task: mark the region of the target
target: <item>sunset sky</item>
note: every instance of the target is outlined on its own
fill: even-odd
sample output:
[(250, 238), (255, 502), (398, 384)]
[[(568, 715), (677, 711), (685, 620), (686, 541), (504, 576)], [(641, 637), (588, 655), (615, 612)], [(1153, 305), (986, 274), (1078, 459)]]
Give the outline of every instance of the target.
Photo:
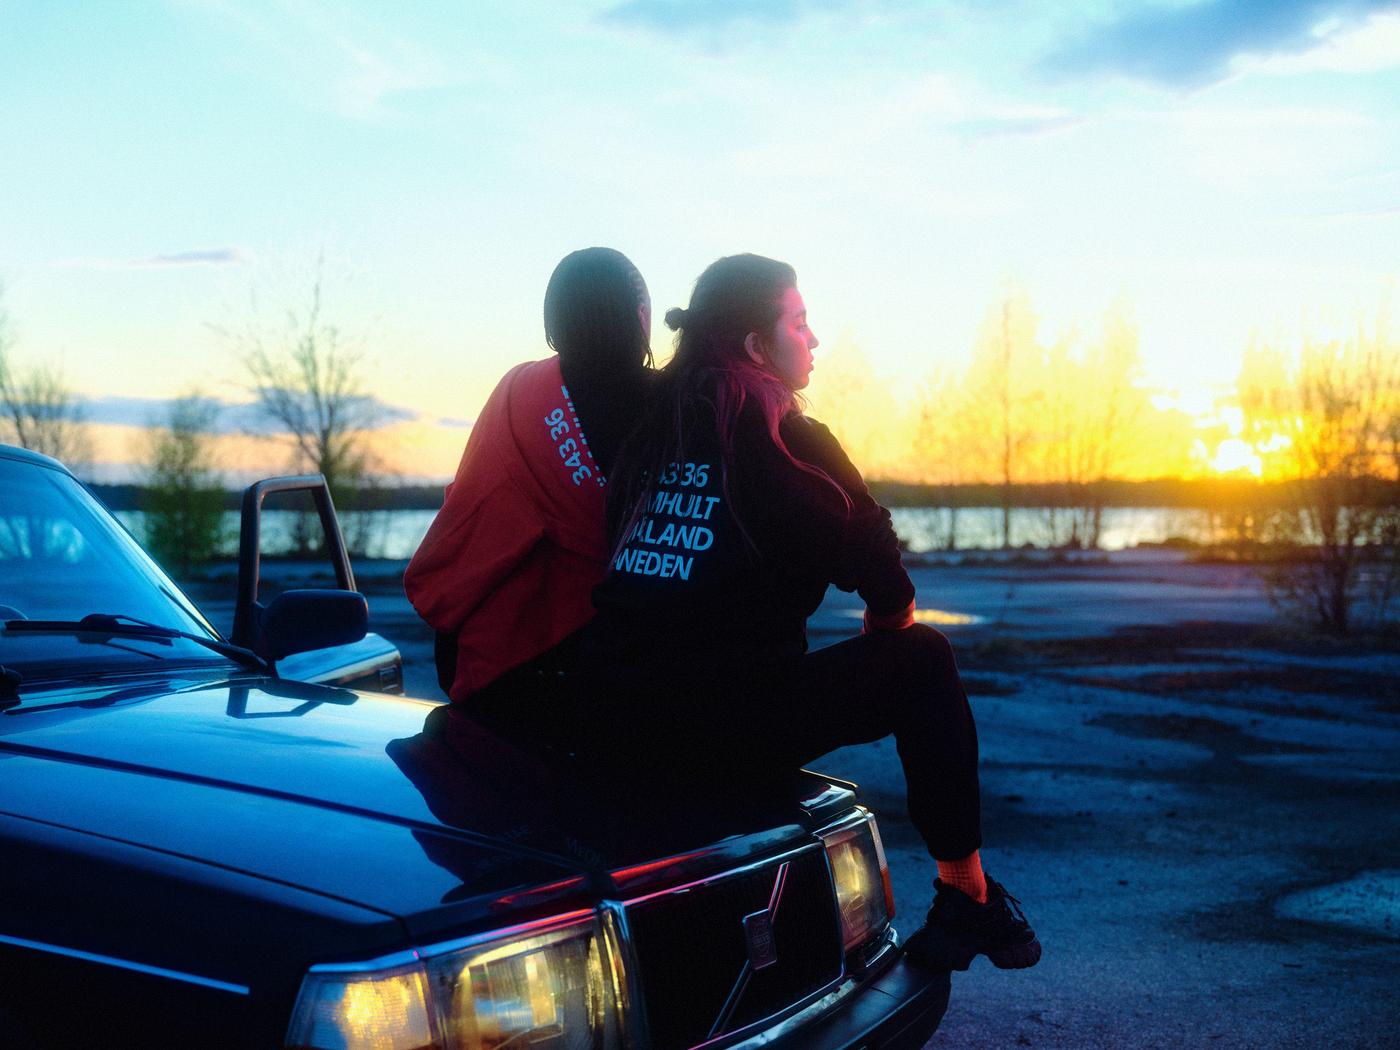
[[(1253, 332), (1284, 340), (1341, 329), (1383, 304), (1400, 272), (1400, 3), (1281, 0), (1036, 5), (1018, 0), (607, 0), (603, 2), (351, 4), (292, 0), (180, 0), (94, 4), (0, 0), (0, 277), (20, 359), (58, 361), (97, 424), (135, 424), (192, 383), (231, 403), (247, 399), (233, 353), (214, 328), (247, 325), (254, 296), (266, 321), (303, 302), (322, 252), (328, 315), (365, 346), (367, 376), (396, 423), (385, 435), (407, 473), (449, 474), (472, 417), (508, 365), (543, 353), (539, 303), (551, 268), (566, 251), (594, 243), (621, 248), (646, 274), (658, 311), (685, 301), (696, 274), (718, 255), (754, 250), (793, 262), (816, 330), (831, 353), (858, 346), (874, 373), (905, 398), (933, 371), (967, 360), (983, 315), (1010, 284), (1029, 294), (1047, 338), (1125, 305), (1139, 326), (1145, 383), (1196, 411), (1232, 381)], [(119, 427), (105, 427), (101, 459), (123, 459)], [(670, 345), (658, 322), (653, 346)]]

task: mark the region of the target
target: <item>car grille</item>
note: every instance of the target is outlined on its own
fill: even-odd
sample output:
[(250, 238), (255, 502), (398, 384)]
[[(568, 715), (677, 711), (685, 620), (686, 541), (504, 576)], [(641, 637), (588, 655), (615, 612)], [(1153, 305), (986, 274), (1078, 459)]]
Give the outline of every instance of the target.
[[(843, 956), (837, 907), (823, 849), (816, 844), (775, 860), (632, 902), (624, 909), (639, 973), (652, 1045), (657, 1050), (680, 1050), (720, 1039), (781, 1012), (833, 984), (843, 973)], [(780, 882), (781, 891), (771, 917), (772, 951), (766, 951), (765, 922), (745, 919), (767, 910)]]

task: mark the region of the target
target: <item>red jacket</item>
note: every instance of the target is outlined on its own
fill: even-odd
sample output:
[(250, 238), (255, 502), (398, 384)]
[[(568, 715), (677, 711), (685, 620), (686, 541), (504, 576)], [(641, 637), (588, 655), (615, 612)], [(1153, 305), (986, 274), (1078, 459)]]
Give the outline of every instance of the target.
[(448, 695), (460, 701), (506, 672), (557, 644), (592, 618), (591, 590), (604, 576), (608, 559), (604, 480), (588, 448), (562, 378), (558, 357), (516, 366), (498, 384), (473, 427), (454, 480), (447, 488), (444, 503), (407, 568), (404, 589), (417, 612), (433, 629), (458, 636), (457, 672)]

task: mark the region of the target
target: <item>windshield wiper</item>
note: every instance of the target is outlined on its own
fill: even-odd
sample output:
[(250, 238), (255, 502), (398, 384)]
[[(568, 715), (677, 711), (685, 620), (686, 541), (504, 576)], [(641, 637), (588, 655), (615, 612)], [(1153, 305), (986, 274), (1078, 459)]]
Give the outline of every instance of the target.
[(15, 619), (4, 621), (6, 632), (78, 634), (87, 633), (136, 638), (181, 639), (190, 641), (267, 674), (273, 674), (271, 663), (251, 650), (216, 639), (167, 627), (122, 614), (91, 613), (78, 620), (39, 620)]

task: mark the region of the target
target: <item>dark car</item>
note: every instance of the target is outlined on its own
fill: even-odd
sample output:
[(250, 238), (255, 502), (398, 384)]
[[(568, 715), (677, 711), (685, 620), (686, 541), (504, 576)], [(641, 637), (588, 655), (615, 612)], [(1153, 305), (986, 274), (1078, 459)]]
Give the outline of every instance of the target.
[(949, 978), (905, 965), (891, 924), (892, 898), (876, 825), (848, 785), (807, 772), (765, 784), (702, 783), (678, 797), (630, 783), (626, 770), (584, 780), (566, 761), (516, 749), (450, 707), (346, 686), (398, 686), (399, 657), (393, 646), (366, 632), (365, 600), (355, 592), (327, 493), (319, 494), (340, 589), (286, 592), (264, 607), (257, 599), (257, 512), (265, 491), (314, 481), (263, 483), (246, 497), (240, 589), (232, 641), (226, 641), (102, 506), (56, 461), (0, 445), (0, 1046), (440, 1048), (920, 1047), (946, 1008)]

